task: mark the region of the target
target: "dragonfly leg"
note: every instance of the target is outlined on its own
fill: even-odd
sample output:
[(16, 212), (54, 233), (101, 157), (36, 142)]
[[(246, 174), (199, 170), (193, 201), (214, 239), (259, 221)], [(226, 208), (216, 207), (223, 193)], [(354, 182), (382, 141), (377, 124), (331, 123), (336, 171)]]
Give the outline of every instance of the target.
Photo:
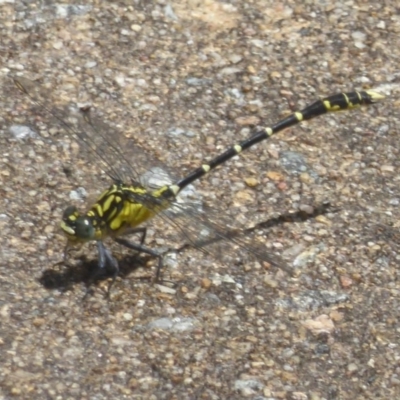
[[(152, 249), (142, 245), (143, 241), (141, 240), (140, 244), (136, 243), (135, 243), (124, 238), (118, 238), (114, 238), (114, 240), (118, 243), (122, 245), (138, 252), (140, 252), (151, 255), (152, 256), (158, 258), (158, 263), (155, 282), (159, 282), (160, 278), (161, 270), (163, 266), (163, 255), (158, 252)], [(146, 232), (145, 228), (139, 228), (144, 230), (143, 237), (145, 237)], [(136, 232), (141, 232), (141, 230), (137, 230)]]
[(147, 232), (147, 228), (145, 227), (138, 227), (140, 228), (127, 229), (129, 230), (125, 231), (124, 236), (135, 234), (139, 233), (141, 235), (140, 240), (140, 246), (143, 246), (144, 243), (146, 238)]
[(86, 292), (84, 296), (84, 300), (90, 292), (90, 288), (93, 282), (100, 276), (104, 274), (104, 271), (107, 265), (111, 266), (113, 271), (112, 280), (109, 285), (107, 291), (107, 298), (109, 298), (111, 289), (119, 273), (119, 268), (118, 261), (113, 257), (111, 253), (104, 245), (102, 241), (97, 241), (98, 255), (98, 267), (95, 272), (90, 278), (90, 280), (87, 286)]

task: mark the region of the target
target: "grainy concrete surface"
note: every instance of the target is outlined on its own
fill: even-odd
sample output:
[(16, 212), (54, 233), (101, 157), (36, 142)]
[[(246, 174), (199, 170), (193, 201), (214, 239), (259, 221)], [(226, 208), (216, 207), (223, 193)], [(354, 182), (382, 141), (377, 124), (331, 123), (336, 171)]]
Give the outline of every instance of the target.
[[(71, 2), (0, 0), (0, 399), (299, 399), (400, 399), (399, 246), (399, 110), (400, 21), (398, 1), (301, 2), (260, 0), (102, 1)], [(65, 137), (59, 124), (37, 109), (10, 84), (9, 73), (38, 80), (48, 94), (49, 104), (62, 108), (70, 103), (91, 104), (112, 127), (108, 133), (114, 141), (122, 133), (129, 138), (123, 147), (138, 165), (137, 146), (160, 160), (180, 176), (249, 134), (252, 125), (268, 125), (319, 97), (336, 92), (372, 88), (389, 96), (386, 101), (364, 109), (326, 116), (288, 130), (263, 143), (195, 185), (195, 193), (207, 204), (251, 222), (329, 202), (339, 210), (307, 221), (282, 224), (264, 232), (265, 248), (284, 259), (286, 268), (275, 268), (239, 255), (227, 261), (189, 249), (169, 258), (163, 275), (176, 285), (160, 287), (143, 278), (154, 275), (155, 261), (146, 257), (132, 258), (128, 251), (112, 247), (124, 268), (108, 302), (104, 295), (108, 281), (97, 282), (90, 297), (82, 302), (88, 270), (97, 256), (90, 245), (82, 250), (88, 262), (72, 253), (73, 266), (54, 265), (62, 259), (64, 240), (58, 228), (63, 209), (71, 202), (82, 208), (109, 184), (98, 163), (73, 141)], [(168, 246), (169, 228), (162, 220), (151, 223), (147, 244), (156, 248)], [(32, 129), (33, 134), (18, 139), (18, 124)], [(81, 186), (89, 194), (81, 200), (70, 200)]]

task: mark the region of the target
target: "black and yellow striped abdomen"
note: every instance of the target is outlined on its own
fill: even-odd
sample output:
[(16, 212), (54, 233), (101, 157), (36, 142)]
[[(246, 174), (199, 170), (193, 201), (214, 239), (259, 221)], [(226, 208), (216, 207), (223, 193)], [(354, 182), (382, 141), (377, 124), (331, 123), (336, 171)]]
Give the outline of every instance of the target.
[(368, 105), (384, 98), (384, 96), (371, 90), (365, 91), (356, 91), (348, 93), (339, 93), (316, 101), (302, 110), (293, 113), (270, 127), (262, 128), (247, 139), (238, 143), (227, 150), (207, 163), (205, 163), (171, 187), (172, 191), (176, 194), (189, 184), (205, 175), (213, 169), (239, 154), (245, 150), (287, 128), (297, 124), (303, 121), (311, 119), (330, 112), (353, 109), (362, 105)]

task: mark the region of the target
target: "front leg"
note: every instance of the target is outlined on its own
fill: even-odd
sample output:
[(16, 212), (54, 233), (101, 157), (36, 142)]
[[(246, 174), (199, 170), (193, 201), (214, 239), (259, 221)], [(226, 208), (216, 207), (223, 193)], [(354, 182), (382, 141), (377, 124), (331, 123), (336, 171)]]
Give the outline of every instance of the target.
[[(154, 257), (158, 258), (158, 264), (155, 281), (159, 283), (160, 279), (161, 270), (163, 266), (163, 255), (156, 251), (143, 245), (141, 240), (140, 244), (130, 241), (124, 238), (121, 238), (117, 237), (113, 239), (118, 243), (122, 245), (138, 252), (142, 252), (146, 254), (148, 254)], [(137, 231), (141, 232), (138, 229)], [(145, 232), (144, 235), (142, 236), (145, 236)]]
[(112, 280), (109, 285), (107, 291), (107, 298), (109, 298), (111, 289), (119, 273), (119, 265), (117, 260), (113, 257), (111, 253), (104, 245), (102, 241), (97, 241), (96, 243), (98, 251), (98, 265), (96, 270), (94, 274), (90, 278), (84, 298), (85, 299), (90, 292), (90, 288), (94, 281), (96, 281), (98, 277), (104, 275), (105, 269), (107, 266), (111, 266), (113, 271)]

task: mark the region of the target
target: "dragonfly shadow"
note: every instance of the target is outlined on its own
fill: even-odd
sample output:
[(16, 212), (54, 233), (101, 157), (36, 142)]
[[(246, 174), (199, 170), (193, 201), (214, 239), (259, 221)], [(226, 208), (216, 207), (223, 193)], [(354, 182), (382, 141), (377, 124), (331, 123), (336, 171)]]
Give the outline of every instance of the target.
[[(65, 263), (60, 263), (44, 271), (38, 281), (47, 289), (67, 291), (72, 289), (74, 285), (84, 283), (87, 288), (99, 281), (103, 281), (112, 278), (114, 271), (110, 268), (105, 268), (103, 272), (99, 270), (97, 259), (88, 259), (84, 254), (78, 258), (77, 264), (73, 265)], [(281, 225), (285, 223), (304, 222), (308, 220), (327, 213), (334, 213), (340, 210), (333, 208), (330, 203), (323, 203), (313, 208), (312, 212), (306, 212), (302, 210), (282, 214), (277, 217), (273, 217), (259, 223), (253, 227), (242, 231), (237, 231), (227, 232), (225, 237), (227, 240), (250, 234), (258, 228), (270, 228)], [(139, 268), (144, 268), (149, 260), (153, 260), (155, 257), (141, 254), (129, 254), (119, 258), (119, 278), (124, 279)], [(219, 241), (219, 239), (201, 243), (199, 248), (207, 253), (207, 246)], [(185, 244), (180, 247), (175, 249), (171, 249), (167, 252), (175, 252), (179, 253), (190, 247), (197, 247)], [(153, 279), (155, 274), (150, 273), (148, 277), (140, 277), (140, 279)]]
[(194, 247), (203, 248), (207, 253), (207, 246), (226, 240), (232, 240), (239, 239), (243, 236), (250, 235), (260, 229), (270, 229), (287, 223), (306, 222), (306, 221), (328, 213), (335, 213), (341, 210), (338, 208), (334, 208), (328, 201), (314, 206), (310, 211), (300, 210), (293, 212), (289, 212), (281, 214), (276, 217), (272, 217), (260, 222), (249, 228), (242, 230), (236, 230), (226, 231), (222, 237), (222, 235), (216, 238), (208, 239), (195, 243), (195, 246), (186, 243), (174, 251), (181, 252), (187, 248)]
[[(64, 292), (72, 289), (77, 284), (84, 284), (88, 287), (100, 281), (108, 280), (113, 277), (114, 272), (111, 268), (107, 267), (102, 271), (99, 270), (97, 259), (89, 259), (83, 255), (74, 265), (65, 263), (56, 264), (56, 265), (43, 271), (42, 275), (38, 279), (39, 283), (48, 290), (60, 290)], [(119, 266), (120, 268), (118, 276), (123, 279), (138, 269), (145, 267), (148, 260), (153, 258), (149, 256), (140, 256), (136, 255), (127, 255), (119, 260)]]

